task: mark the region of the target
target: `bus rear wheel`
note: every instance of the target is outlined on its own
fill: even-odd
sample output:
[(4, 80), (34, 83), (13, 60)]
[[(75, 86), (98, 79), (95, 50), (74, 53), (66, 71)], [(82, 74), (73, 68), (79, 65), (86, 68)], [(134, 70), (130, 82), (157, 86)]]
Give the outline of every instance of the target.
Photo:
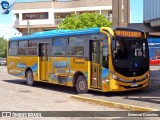
[(77, 78), (76, 83), (76, 89), (79, 94), (83, 94), (88, 92), (88, 86), (86, 78), (82, 75), (81, 75)]
[(33, 72), (30, 70), (28, 70), (26, 74), (26, 82), (28, 86), (33, 86), (34, 84), (33, 76)]

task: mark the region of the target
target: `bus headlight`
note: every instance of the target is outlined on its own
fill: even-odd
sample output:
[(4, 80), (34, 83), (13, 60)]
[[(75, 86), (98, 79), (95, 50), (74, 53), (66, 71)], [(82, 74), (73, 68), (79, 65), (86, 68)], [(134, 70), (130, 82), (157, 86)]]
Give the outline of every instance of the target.
[(115, 75), (112, 75), (112, 79), (116, 79), (115, 80), (119, 78)]
[(150, 74), (149, 73), (142, 79), (144, 80), (148, 78), (149, 78)]
[(115, 80), (118, 80), (123, 81), (123, 79), (119, 78), (121, 77), (116, 76), (114, 72), (110, 71), (111, 78)]

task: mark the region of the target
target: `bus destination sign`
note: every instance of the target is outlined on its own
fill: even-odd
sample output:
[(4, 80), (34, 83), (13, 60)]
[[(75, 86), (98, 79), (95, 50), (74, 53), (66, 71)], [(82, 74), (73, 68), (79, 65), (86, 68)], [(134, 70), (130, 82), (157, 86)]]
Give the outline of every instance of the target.
[(142, 33), (141, 32), (133, 31), (117, 30), (115, 30), (115, 35), (118, 37), (127, 37), (138, 38), (142, 37)]

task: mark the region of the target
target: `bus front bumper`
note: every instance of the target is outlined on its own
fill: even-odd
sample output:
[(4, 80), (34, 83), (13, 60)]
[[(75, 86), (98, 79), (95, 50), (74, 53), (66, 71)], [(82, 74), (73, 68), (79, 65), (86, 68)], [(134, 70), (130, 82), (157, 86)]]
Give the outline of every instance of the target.
[(126, 91), (140, 89), (145, 88), (149, 86), (149, 78), (146, 79), (146, 80), (139, 82), (126, 83), (112, 79), (109, 81), (109, 91), (118, 91), (116, 92), (121, 91)]

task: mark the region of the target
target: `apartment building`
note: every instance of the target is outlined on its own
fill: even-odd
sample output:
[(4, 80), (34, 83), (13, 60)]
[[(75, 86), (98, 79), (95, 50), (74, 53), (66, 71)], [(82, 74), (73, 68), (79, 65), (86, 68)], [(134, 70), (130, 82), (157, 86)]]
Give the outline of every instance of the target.
[(12, 11), (13, 15), (13, 27), (15, 28), (23, 34), (30, 34), (39, 31), (43, 31), (57, 28), (58, 24), (60, 24), (66, 16), (71, 14), (74, 13), (78, 15), (87, 12), (94, 12), (96, 13), (105, 15), (107, 20), (113, 21), (112, 20), (112, 0), (80, 0), (76, 1), (60, 2), (52, 0), (48, 1), (34, 2), (19, 2), (15, 3), (15, 4)]

